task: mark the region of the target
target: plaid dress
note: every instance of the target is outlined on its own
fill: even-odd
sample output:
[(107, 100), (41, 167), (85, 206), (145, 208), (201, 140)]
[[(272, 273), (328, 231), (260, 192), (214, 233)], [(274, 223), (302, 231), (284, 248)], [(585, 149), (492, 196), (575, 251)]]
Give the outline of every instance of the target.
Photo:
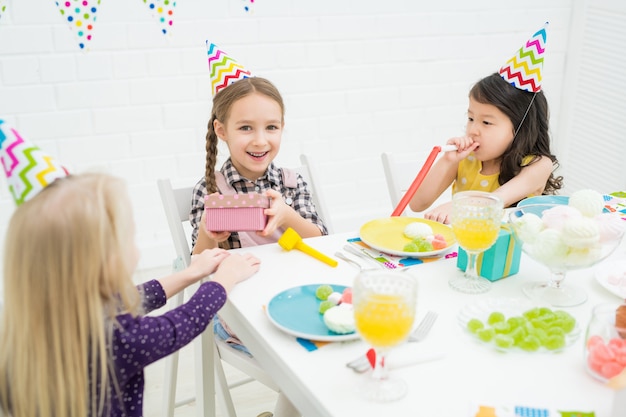
[[(282, 169), (277, 167), (274, 163), (270, 164), (265, 174), (253, 182), (240, 175), (236, 170), (230, 158), (224, 164), (220, 171), (224, 176), (227, 182), (239, 193), (257, 192), (262, 193), (268, 189), (273, 189), (281, 193), (286, 204), (293, 208), (302, 217), (317, 225), (324, 236), (329, 232), (319, 216), (313, 203), (309, 187), (300, 174), (297, 174), (297, 188), (290, 188), (285, 185), (283, 180)], [(194, 187), (192, 198), (192, 206), (189, 218), (192, 228), (192, 247), (197, 240), (198, 230), (204, 209), (204, 198), (207, 193), (206, 182), (204, 176)], [(241, 248), (241, 243), (237, 232), (233, 232), (228, 239), (229, 249)]]

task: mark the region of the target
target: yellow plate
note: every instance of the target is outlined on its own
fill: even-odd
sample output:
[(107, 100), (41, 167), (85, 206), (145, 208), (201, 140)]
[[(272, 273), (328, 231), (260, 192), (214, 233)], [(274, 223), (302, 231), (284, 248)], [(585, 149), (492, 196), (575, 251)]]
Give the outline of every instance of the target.
[[(441, 223), (421, 218), (401, 217), (391, 217), (387, 218), (373, 220), (362, 225), (360, 229), (360, 237), (362, 241), (371, 247), (378, 250), (392, 255), (417, 258), (426, 257), (438, 256), (449, 251), (456, 242), (454, 234), (450, 227)], [(433, 234), (441, 234), (449, 245), (445, 248), (426, 252), (406, 252), (402, 249), (413, 240), (408, 238), (404, 234), (404, 230), (407, 225), (416, 222), (425, 223), (433, 229)]]

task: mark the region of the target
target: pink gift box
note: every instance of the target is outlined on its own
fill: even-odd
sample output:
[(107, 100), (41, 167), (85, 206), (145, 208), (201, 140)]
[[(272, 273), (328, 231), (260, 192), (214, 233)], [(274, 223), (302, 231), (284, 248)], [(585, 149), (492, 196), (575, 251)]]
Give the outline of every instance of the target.
[(263, 230), (266, 224), (267, 218), (264, 214), (264, 210), (270, 207), (269, 198), (257, 193), (243, 193), (245, 194), (223, 195), (213, 195), (205, 196), (205, 211), (206, 227), (207, 231), (256, 231)]

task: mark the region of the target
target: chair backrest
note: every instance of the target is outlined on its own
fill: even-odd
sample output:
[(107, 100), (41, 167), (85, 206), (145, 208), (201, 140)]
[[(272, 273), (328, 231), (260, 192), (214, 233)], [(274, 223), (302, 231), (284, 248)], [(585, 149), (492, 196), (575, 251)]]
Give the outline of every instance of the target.
[(320, 184), (317, 168), (311, 156), (306, 154), (301, 154), (300, 159), (302, 166), (296, 169), (303, 177), (309, 186), (312, 194), (312, 199), (318, 213), (328, 230), (329, 234), (334, 230), (330, 212), (327, 206), (323, 190)]
[(173, 188), (169, 179), (158, 179), (157, 184), (162, 202), (168, 222), (169, 227), (177, 255), (182, 260), (184, 268), (190, 264), (191, 251), (189, 241), (184, 229), (183, 224), (189, 220), (189, 216), (191, 209), (191, 203), (193, 188), (192, 186), (179, 188)]
[[(390, 213), (395, 209), (426, 161), (429, 153), (412, 153), (397, 155), (390, 152), (384, 152), (381, 156), (387, 186), (392, 206)], [(434, 206), (450, 200), (451, 196), (450, 191), (446, 191), (432, 204)], [(402, 215), (406, 215), (407, 211), (411, 212), (408, 205)]]

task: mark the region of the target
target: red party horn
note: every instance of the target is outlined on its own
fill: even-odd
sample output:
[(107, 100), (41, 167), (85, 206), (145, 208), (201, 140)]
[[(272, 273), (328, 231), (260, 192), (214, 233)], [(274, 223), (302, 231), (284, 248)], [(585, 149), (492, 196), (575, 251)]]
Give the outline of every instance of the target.
[(391, 217), (400, 216), (423, 181), (426, 175), (430, 169), (439, 153), (442, 152), (456, 151), (458, 149), (453, 145), (446, 145), (442, 146), (434, 146), (423, 166), (398, 204), (391, 216)]

